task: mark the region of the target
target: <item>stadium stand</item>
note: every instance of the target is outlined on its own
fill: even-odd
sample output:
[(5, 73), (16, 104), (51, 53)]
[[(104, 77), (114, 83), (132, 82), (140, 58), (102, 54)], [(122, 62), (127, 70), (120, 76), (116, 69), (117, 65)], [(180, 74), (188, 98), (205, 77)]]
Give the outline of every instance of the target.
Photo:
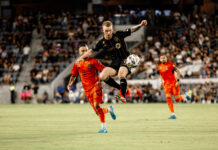
[(64, 13), (64, 12), (60, 15), (50, 14), (44, 13), (38, 15), (39, 21), (38, 27), (43, 34), (43, 40), (41, 44), (41, 49), (37, 56), (36, 56), (34, 61), (35, 63), (34, 67), (31, 71), (31, 82), (47, 83), (51, 81), (78, 56), (78, 46), (80, 42), (85, 42), (89, 45), (99, 36), (100, 32), (100, 28), (99, 24), (103, 21), (100, 16), (94, 15), (83, 14), (79, 15), (74, 15), (68, 12)]
[(2, 22), (0, 30), (0, 83), (7, 84), (11, 82), (17, 82), (18, 77), (20, 72), (21, 71), (24, 60), (27, 60), (29, 51), (29, 46), (31, 42), (32, 31), (34, 26), (35, 25), (33, 16), (30, 14), (28, 15), (20, 15), (16, 17), (13, 19), (2, 19)]
[[(164, 53), (167, 54), (168, 58), (173, 62), (181, 69), (182, 73), (185, 78), (213, 78), (218, 77), (218, 56), (217, 58), (218, 48), (216, 42), (217, 32), (216, 21), (215, 16), (209, 16), (205, 14), (194, 14), (185, 15), (182, 13), (176, 12), (172, 12), (172, 16), (167, 18), (161, 18), (161, 16), (156, 19), (156, 22), (163, 22), (163, 24), (148, 31), (151, 33), (147, 36), (147, 40), (132, 51), (134, 53), (141, 56), (142, 62), (140, 66), (138, 67), (136, 75), (131, 77), (142, 79), (149, 78), (154, 78), (158, 77), (157, 66), (159, 59), (159, 55)], [(173, 24), (170, 23), (173, 22)]]

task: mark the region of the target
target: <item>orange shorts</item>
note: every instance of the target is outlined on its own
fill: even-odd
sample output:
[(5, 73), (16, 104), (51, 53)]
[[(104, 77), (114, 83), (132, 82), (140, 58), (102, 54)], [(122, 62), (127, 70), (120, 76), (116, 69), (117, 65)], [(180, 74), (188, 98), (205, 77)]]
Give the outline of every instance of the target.
[(87, 97), (90, 103), (90, 104), (94, 104), (94, 102), (104, 103), (103, 102), (103, 94), (102, 87), (98, 86), (95, 86), (90, 92), (86, 92)]
[(175, 96), (180, 94), (180, 88), (178, 85), (177, 88), (175, 84), (171, 84), (173, 85), (164, 85), (164, 91), (165, 95), (170, 94), (170, 95), (174, 95)]

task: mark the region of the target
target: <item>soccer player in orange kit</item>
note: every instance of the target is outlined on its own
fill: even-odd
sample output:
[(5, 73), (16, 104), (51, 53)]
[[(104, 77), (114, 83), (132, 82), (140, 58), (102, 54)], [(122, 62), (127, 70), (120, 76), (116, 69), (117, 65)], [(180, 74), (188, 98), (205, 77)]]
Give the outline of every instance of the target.
[[(109, 112), (113, 120), (115, 120), (116, 116), (114, 112), (112, 105), (108, 108), (103, 108), (99, 105), (104, 102), (103, 101), (103, 93), (100, 80), (98, 76), (98, 72), (101, 72), (104, 68), (104, 66), (97, 60), (93, 58), (89, 57), (82, 61), (74, 63), (74, 65), (71, 71), (71, 77), (68, 86), (68, 90), (70, 90), (75, 80), (78, 75), (80, 76), (85, 93), (91, 105), (96, 113), (99, 117), (101, 124), (101, 131), (100, 129), (98, 133), (107, 133), (107, 131), (105, 121), (105, 114)], [(80, 56), (87, 52), (88, 48), (86, 44), (81, 44), (79, 47), (79, 54)]]
[[(174, 112), (174, 108), (172, 100), (172, 94), (174, 97), (176, 102), (179, 102), (183, 100), (190, 100), (190, 97), (186, 92), (185, 95), (180, 95), (180, 86), (179, 88), (180, 80), (180, 72), (175, 66), (172, 62), (167, 61), (167, 59), (166, 55), (162, 55), (160, 56), (160, 60), (161, 64), (158, 66), (158, 70), (161, 76), (161, 87), (165, 88), (164, 89), (165, 97), (166, 95), (166, 100), (168, 104), (168, 106), (172, 114), (171, 115), (169, 118), (170, 119), (176, 119), (176, 116)], [(176, 72), (176, 77), (175, 75)]]

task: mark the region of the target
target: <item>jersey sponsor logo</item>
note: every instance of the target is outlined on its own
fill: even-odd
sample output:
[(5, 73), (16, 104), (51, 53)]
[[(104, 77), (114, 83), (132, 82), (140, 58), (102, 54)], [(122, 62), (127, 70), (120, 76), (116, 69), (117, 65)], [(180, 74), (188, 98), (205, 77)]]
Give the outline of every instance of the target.
[(115, 36), (114, 39), (114, 41), (118, 42), (119, 40), (119, 38)]
[(108, 51), (112, 51), (116, 48), (112, 47), (107, 49)]
[(162, 70), (164, 72), (168, 70), (168, 67), (161, 67), (160, 70)]
[(102, 42), (103, 46), (103, 47), (107, 47), (108, 46), (105, 41)]
[(117, 48), (115, 49), (120, 49), (121, 47), (121, 43), (116, 43), (115, 47)]

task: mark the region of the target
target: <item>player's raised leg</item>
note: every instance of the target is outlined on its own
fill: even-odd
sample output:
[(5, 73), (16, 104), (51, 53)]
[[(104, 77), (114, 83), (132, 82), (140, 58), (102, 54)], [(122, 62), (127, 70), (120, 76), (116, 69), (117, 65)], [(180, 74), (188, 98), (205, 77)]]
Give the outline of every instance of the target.
[(179, 85), (175, 86), (174, 86), (172, 90), (173, 90), (173, 94), (176, 102), (181, 102), (182, 100), (186, 101), (190, 101), (191, 99), (191, 97), (186, 93), (182, 95), (180, 95), (180, 89)]
[(105, 67), (100, 74), (100, 79), (110, 86), (115, 88), (119, 90), (120, 90), (120, 86), (112, 77), (116, 75), (117, 73), (118, 72), (114, 69), (110, 67)]

